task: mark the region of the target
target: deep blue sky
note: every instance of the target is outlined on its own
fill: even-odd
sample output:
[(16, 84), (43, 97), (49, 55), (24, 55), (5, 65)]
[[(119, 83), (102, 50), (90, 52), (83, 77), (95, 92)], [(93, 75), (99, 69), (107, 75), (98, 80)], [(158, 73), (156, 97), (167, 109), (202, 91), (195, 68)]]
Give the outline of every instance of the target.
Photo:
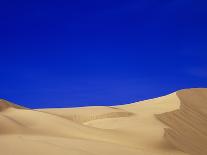
[(65, 107), (95, 105), (106, 105), (123, 104), (164, 95), (183, 88), (200, 87), (207, 87), (207, 2), (198, 0), (194, 1), (190, 0), (75, 0), (71, 1), (55, 0), (42, 0), (8, 1), (0, 2), (0, 97), (31, 108), (46, 107)]

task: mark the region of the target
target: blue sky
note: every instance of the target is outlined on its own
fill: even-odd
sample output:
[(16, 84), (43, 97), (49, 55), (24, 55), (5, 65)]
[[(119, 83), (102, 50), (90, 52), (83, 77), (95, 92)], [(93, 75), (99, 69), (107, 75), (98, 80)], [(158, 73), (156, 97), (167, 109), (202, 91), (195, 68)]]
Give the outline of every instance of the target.
[(129, 103), (145, 99), (161, 96), (183, 88), (202, 87), (207, 87), (207, 47), (206, 43), (207, 39), (207, 2), (204, 1), (180, 0), (91, 0), (86, 1), (81, 0), (67, 1), (59, 0), (23, 1), (7, 1), (1, 2), (0, 9), (0, 18), (1, 22), (0, 27), (0, 80), (1, 86), (0, 93), (0, 97), (31, 108), (56, 107), (68, 107), (94, 105), (111, 105)]

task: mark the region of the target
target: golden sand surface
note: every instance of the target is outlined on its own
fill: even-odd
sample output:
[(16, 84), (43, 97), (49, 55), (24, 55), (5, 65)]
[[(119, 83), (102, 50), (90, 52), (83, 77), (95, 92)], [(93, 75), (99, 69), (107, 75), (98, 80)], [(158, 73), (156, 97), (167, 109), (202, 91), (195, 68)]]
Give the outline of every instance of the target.
[(162, 97), (124, 105), (114, 106), (97, 106), (73, 108), (30, 109), (19, 106), (4, 100), (0, 100), (0, 155), (90, 155), (207, 155), (207, 89), (203, 88), (189, 89), (181, 90), (171, 94)]

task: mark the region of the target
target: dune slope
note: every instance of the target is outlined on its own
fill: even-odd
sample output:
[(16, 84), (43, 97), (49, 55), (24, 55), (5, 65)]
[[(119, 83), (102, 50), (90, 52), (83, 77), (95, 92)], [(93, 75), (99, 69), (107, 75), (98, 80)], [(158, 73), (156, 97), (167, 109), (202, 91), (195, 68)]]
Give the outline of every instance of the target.
[(169, 95), (158, 98), (130, 104), (110, 107), (106, 106), (85, 107), (77, 108), (35, 109), (29, 109), (14, 104), (4, 100), (0, 100), (0, 154), (7, 155), (43, 155), (47, 154), (54, 155), (105, 155), (107, 154), (112, 155), (116, 154), (121, 155), (185, 155), (190, 154), (203, 155), (207, 154), (205, 146), (207, 145), (206, 133), (207, 129), (206, 111), (207, 99), (207, 89), (191, 89), (179, 91)]
[(207, 153), (207, 98), (207, 89), (191, 89), (183, 91), (179, 91), (176, 93), (179, 98), (181, 102), (181, 104), (180, 109), (170, 112), (162, 114), (156, 116), (163, 122), (165, 123), (170, 127), (165, 129), (165, 138), (171, 143), (178, 148), (193, 155), (206, 155)]

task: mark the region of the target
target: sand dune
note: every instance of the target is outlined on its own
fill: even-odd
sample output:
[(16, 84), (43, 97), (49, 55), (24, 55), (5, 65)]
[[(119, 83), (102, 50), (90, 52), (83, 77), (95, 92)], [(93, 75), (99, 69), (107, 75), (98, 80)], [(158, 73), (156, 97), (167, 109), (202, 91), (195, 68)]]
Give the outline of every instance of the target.
[(105, 155), (107, 154), (112, 155), (116, 154), (123, 155), (189, 155), (207, 155), (207, 148), (206, 150), (207, 143), (207, 89), (186, 89), (163, 97), (130, 104), (110, 107), (102, 106), (74, 108), (44, 109), (28, 109), (14, 104), (4, 100), (0, 100), (0, 154), (5, 155), (43, 155), (47, 154), (54, 155)]

